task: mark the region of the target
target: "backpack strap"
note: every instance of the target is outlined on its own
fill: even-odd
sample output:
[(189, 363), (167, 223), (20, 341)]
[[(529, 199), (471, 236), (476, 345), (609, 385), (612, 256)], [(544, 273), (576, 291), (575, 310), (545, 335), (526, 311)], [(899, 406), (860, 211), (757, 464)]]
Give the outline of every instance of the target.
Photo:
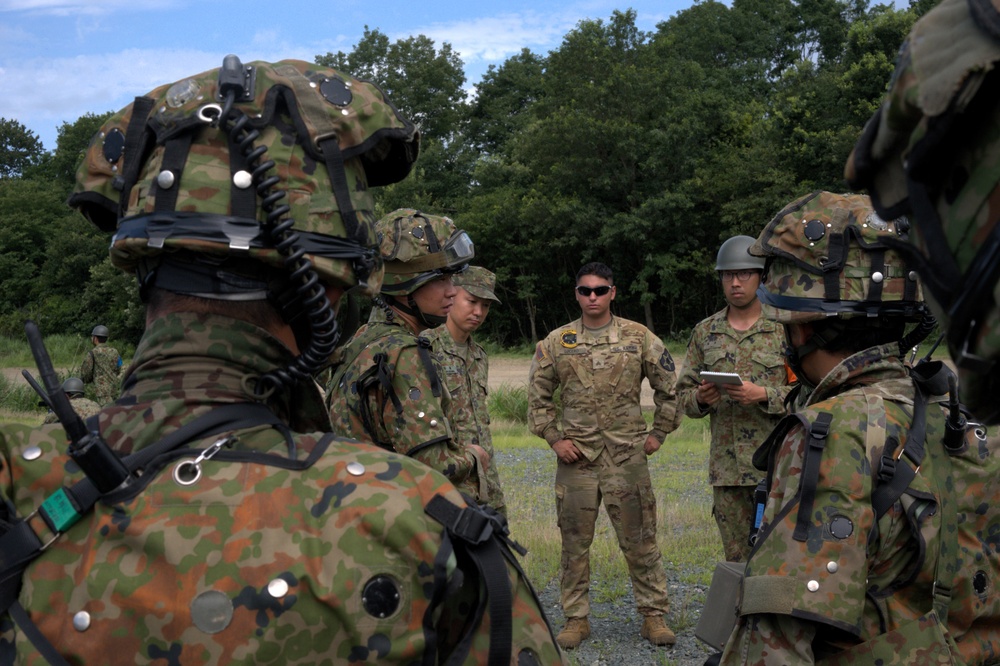
[(803, 543), (808, 537), (808, 529), (812, 522), (811, 515), (814, 502), (821, 461), (833, 415), (828, 412), (820, 412), (815, 420), (806, 426), (808, 437), (804, 454), (801, 481), (797, 493), (799, 501), (799, 507), (796, 525), (792, 538)]

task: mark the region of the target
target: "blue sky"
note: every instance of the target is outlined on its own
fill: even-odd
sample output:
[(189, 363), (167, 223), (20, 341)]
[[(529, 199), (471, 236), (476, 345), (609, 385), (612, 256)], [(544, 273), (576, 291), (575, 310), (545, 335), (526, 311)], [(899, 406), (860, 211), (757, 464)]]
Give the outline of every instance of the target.
[(0, 0), (0, 117), (17, 120), (40, 137), (46, 149), (54, 150), (58, 127), (89, 112), (115, 111), (157, 86), (221, 65), (223, 56), (232, 52), (245, 61), (293, 58), (310, 61), (318, 54), (351, 50), (362, 37), (365, 26), (382, 31), (393, 41), (422, 33), (439, 45), (449, 42), (464, 60), (470, 93), (490, 64), (499, 64), (524, 48), (543, 55), (558, 47), (564, 35), (583, 19), (608, 19), (615, 10), (635, 9), (640, 30), (649, 30), (692, 3), (688, 0), (635, 0), (622, 4), (609, 0), (511, 0), (493, 3), (488, 0), (377, 0), (269, 0), (9, 0)]

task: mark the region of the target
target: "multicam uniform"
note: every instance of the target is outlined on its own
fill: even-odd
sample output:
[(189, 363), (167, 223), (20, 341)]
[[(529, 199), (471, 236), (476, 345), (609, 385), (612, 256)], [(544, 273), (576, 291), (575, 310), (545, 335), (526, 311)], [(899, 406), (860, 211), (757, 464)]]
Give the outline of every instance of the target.
[[(81, 419), (85, 419), (100, 412), (102, 407), (86, 397), (80, 396), (70, 397), (70, 403), (73, 409)], [(43, 424), (58, 423), (58, 418), (54, 412), (49, 411), (43, 419)]]
[[(328, 430), (329, 422), (316, 386), (307, 382), (277, 394), (267, 404), (283, 423), (243, 426), (188, 444), (197, 452), (230, 431), (237, 440), (200, 464), (201, 477), (187, 486), (174, 481), (179, 464), (194, 461), (194, 451), (150, 465), (140, 481), (103, 499), (28, 567), (18, 599), (34, 623), (70, 662), (90, 665), (132, 663), (255, 663), (259, 664), (438, 663), (460, 639), (481, 580), (468, 563), (455, 558), (458, 540), (425, 512), (435, 495), (464, 508), (462, 497), (444, 477), (405, 457), (315, 431)], [(99, 428), (112, 447), (122, 452), (143, 450), (195, 418), (222, 406), (250, 402), (243, 380), (286, 364), (291, 355), (280, 343), (256, 327), (220, 316), (181, 314), (158, 319), (147, 330), (126, 384), (125, 401), (102, 412)], [(0, 498), (24, 517), (61, 486), (80, 478), (67, 467), (63, 428), (9, 425), (0, 429)], [(561, 664), (549, 627), (526, 580), (509, 567), (513, 599), (513, 663)], [(46, 664), (7, 614), (0, 616), (2, 663)], [(466, 664), (485, 664), (489, 647), (489, 617), (474, 635)], [(34, 529), (47, 537), (39, 518)]]
[[(444, 474), (463, 492), (477, 500), (487, 492), (480, 478), (476, 456), (454, 437), (447, 417), (450, 395), (439, 379), (443, 374), (432, 357), (429, 342), (419, 340), (404, 324), (388, 319), (383, 309), (375, 307), (368, 322), (358, 330), (339, 355), (340, 364), (335, 371), (328, 389), (328, 398), (334, 431), (340, 435), (378, 444), (413, 458)], [(373, 382), (363, 396), (357, 385)], [(380, 375), (391, 385), (391, 391), (380, 381)]]
[(103, 406), (112, 402), (118, 397), (121, 386), (119, 376), (123, 362), (117, 350), (103, 343), (99, 343), (91, 350), (87, 354), (81, 366), (80, 377), (85, 384), (93, 384), (96, 401)]
[(422, 336), (431, 343), (435, 357), (443, 371), (441, 378), (445, 383), (451, 398), (448, 416), (454, 438), (462, 446), (470, 444), (482, 446), (491, 459), (486, 472), (486, 504), (506, 515), (506, 507), (497, 467), (494, 463), (494, 454), (487, 401), (488, 395), (488, 357), (484, 349), (470, 337), (466, 345), (459, 345), (449, 332), (445, 324), (423, 332)]
[[(586, 459), (569, 465), (559, 461), (556, 479), (557, 516), (562, 538), (561, 591), (563, 611), (568, 618), (588, 616), (590, 576), (589, 547), (593, 539), (597, 514), (602, 498), (628, 564), (639, 613), (650, 616), (668, 613), (667, 581), (656, 542), (656, 505), (643, 446), (649, 433), (661, 441), (679, 425), (673, 391), (675, 363), (659, 339), (643, 325), (613, 316), (607, 327), (594, 331), (585, 328), (581, 319), (554, 331), (538, 344), (530, 372), (529, 389), (529, 428), (551, 445), (564, 438), (570, 438)], [(654, 390), (655, 415), (650, 433), (640, 409), (640, 386), (645, 376)], [(558, 417), (552, 394), (561, 385), (562, 418)]]
[[(709, 457), (709, 482), (713, 487), (713, 513), (721, 535), (727, 561), (745, 561), (750, 552), (748, 537), (754, 509), (753, 494), (761, 475), (752, 465), (752, 455), (785, 413), (784, 400), (791, 388), (788, 384), (783, 352), (785, 341), (783, 327), (760, 316), (746, 331), (737, 331), (727, 321), (728, 306), (697, 324), (687, 347), (685, 362), (675, 387), (679, 408), (690, 418), (701, 418), (710, 414), (711, 442)], [(723, 391), (719, 403), (703, 411), (697, 402), (696, 391), (701, 382), (699, 371), (736, 372), (746, 381), (766, 388), (767, 400), (753, 405), (741, 405)]]
[[(997, 443), (972, 438), (971, 446), (957, 455), (948, 455), (941, 443), (944, 427), (944, 410), (938, 397), (927, 406), (926, 453), (909, 488), (876, 523), (873, 505), (873, 483), (881, 470), (883, 453), (895, 457), (906, 444), (913, 418), (914, 383), (897, 357), (897, 343), (860, 351), (844, 360), (805, 399), (800, 414), (812, 424), (823, 412), (833, 416), (824, 445), (807, 447), (808, 434), (800, 424), (761, 450), (758, 463), (769, 453), (774, 463), (762, 534), (746, 568), (740, 620), (726, 647), (722, 664), (803, 664), (829, 658), (822, 663), (965, 664), (995, 663), (1000, 653), (1000, 595), (995, 591), (1000, 569), (996, 536), (1000, 531), (1000, 504), (994, 501), (1000, 470)], [(811, 510), (799, 511), (811, 485), (805, 479), (805, 450), (821, 456)], [(947, 639), (931, 614), (940, 601), (947, 610)], [(957, 554), (954, 540), (940, 537), (957, 532)], [(906, 455), (894, 465), (909, 465)], [(935, 574), (940, 578), (935, 598)]]

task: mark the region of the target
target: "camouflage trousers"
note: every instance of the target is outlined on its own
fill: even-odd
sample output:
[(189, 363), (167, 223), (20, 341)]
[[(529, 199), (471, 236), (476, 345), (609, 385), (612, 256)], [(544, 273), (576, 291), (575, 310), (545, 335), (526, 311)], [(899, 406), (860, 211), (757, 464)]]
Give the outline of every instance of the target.
[(562, 541), (561, 570), (561, 603), (566, 617), (583, 617), (589, 615), (590, 547), (594, 537), (597, 515), (602, 502), (615, 531), (629, 570), (638, 612), (643, 615), (664, 615), (669, 609), (666, 577), (661, 555), (656, 543), (656, 502), (651, 483), (645, 454), (641, 446), (637, 446), (631, 458), (620, 464), (614, 463), (606, 447), (593, 463), (585, 459), (572, 464), (558, 463), (556, 478), (557, 519)]
[(712, 514), (716, 521), (722, 542), (725, 558), (728, 562), (744, 562), (748, 560), (751, 548), (748, 541), (754, 514), (754, 496), (755, 486), (714, 486)]
[(495, 463), (496, 459), (494, 455), (493, 446), (482, 446), (490, 456), (489, 466), (485, 475), (487, 494), (486, 504), (490, 506), (506, 517), (507, 513), (506, 504), (502, 489), (498, 470)]

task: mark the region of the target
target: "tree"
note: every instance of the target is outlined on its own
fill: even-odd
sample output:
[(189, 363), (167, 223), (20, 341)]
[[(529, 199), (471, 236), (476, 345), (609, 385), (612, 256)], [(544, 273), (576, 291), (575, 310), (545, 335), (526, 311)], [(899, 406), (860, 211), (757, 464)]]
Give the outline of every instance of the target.
[(37, 164), (42, 159), (44, 152), (41, 141), (37, 135), (15, 119), (0, 118), (0, 179), (18, 178), (28, 169)]

